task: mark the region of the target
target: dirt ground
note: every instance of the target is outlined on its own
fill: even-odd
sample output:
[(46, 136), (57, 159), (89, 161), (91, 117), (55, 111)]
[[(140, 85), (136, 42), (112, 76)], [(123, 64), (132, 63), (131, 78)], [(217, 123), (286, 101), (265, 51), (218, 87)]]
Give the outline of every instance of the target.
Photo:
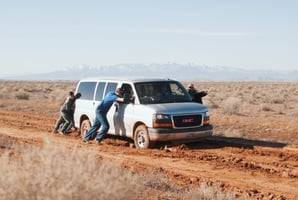
[[(35, 109), (31, 110), (30, 105), (23, 109), (19, 110), (10, 108), (5, 106), (8, 102), (2, 97), (0, 112), (0, 138), (5, 138), (15, 142), (28, 143), (34, 145), (39, 145), (43, 142), (44, 138), (49, 138), (59, 145), (59, 141), (66, 142), (84, 148), (91, 148), (98, 152), (98, 156), (103, 159), (121, 160), (124, 167), (137, 171), (158, 171), (166, 176), (172, 182), (186, 188), (193, 186), (197, 186), (203, 183), (209, 185), (216, 185), (227, 191), (231, 192), (237, 197), (248, 197), (252, 199), (298, 199), (298, 149), (296, 143), (297, 141), (298, 129), (297, 116), (285, 121), (284, 116), (268, 116), (268, 120), (255, 120), (250, 118), (240, 119), (236, 116), (229, 117), (223, 114), (213, 112), (212, 119), (215, 127), (220, 127), (215, 131), (219, 132), (229, 126), (233, 126), (237, 123), (238, 129), (244, 132), (245, 137), (227, 137), (220, 134), (216, 134), (210, 138), (193, 143), (172, 145), (162, 144), (153, 149), (141, 150), (129, 147), (128, 141), (112, 138), (107, 138), (101, 146), (94, 143), (86, 144), (74, 133), (68, 136), (51, 133), (57, 117), (57, 112), (58, 108), (51, 113), (47, 111), (51, 106), (44, 111), (38, 113)], [(257, 139), (256, 133), (261, 131), (265, 136), (270, 133), (276, 137), (278, 134), (274, 132), (274, 126), (283, 127), (283, 136), (286, 138), (280, 138), (270, 141), (261, 138)], [(27, 99), (15, 102), (15, 108), (21, 105), (28, 103)], [(40, 102), (33, 105), (40, 106), (40, 110), (44, 109), (44, 104)], [(67, 88), (74, 87), (70, 83)], [(291, 140), (295, 142), (286, 142)], [(251, 137), (248, 136), (250, 132)]]

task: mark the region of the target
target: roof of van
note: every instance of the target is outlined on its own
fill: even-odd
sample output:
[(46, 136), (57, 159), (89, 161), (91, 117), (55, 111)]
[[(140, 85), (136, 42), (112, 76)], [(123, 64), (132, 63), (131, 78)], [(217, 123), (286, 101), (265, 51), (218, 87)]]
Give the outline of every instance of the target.
[(148, 78), (132, 77), (88, 77), (90, 78), (86, 78), (79, 80), (82, 81), (115, 81), (132, 82), (141, 82), (162, 81), (172, 80), (174, 79), (164, 78)]

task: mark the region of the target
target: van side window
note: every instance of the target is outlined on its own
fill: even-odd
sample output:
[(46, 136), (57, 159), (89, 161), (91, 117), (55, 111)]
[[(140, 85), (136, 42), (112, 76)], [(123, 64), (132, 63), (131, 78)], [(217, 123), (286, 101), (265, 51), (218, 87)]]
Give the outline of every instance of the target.
[(103, 96), (106, 96), (108, 92), (113, 91), (115, 91), (117, 86), (117, 83), (109, 82), (108, 84), (107, 82), (106, 92), (105, 90), (105, 95)]
[(94, 96), (94, 92), (96, 84), (96, 82), (81, 82), (79, 85), (77, 92), (82, 94), (82, 95), (80, 99), (91, 100), (93, 100)]
[(95, 100), (97, 101), (101, 101), (103, 98), (104, 90), (106, 83), (107, 82), (99, 82), (97, 87), (96, 92)]

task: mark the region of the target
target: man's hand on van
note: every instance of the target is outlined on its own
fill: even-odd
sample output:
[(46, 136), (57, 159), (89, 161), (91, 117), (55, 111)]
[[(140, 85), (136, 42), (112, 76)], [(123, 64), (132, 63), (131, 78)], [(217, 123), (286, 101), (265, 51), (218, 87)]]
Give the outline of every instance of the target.
[(133, 94), (130, 98), (130, 103), (134, 103), (135, 97)]
[(124, 101), (122, 101), (126, 104), (129, 104), (131, 101), (130, 95), (127, 93), (126, 92), (123, 96)]

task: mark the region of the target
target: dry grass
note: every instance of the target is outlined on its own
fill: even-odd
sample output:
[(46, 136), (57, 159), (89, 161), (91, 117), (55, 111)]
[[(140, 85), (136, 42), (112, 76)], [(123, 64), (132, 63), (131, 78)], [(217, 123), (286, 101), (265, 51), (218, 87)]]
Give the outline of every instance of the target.
[(116, 163), (110, 163), (97, 160), (95, 152), (87, 152), (82, 149), (79, 150), (75, 148), (71, 152), (61, 145), (57, 146), (46, 143), (43, 148), (36, 147), (12, 146), (10, 150), (5, 152), (0, 158), (1, 162), (0, 193), (2, 199), (128, 199), (135, 199), (138, 195), (138, 191), (142, 186), (138, 182), (143, 180), (129, 172), (131, 171), (121, 169)]
[(26, 200), (37, 199), (62, 199), (60, 200), (69, 199), (101, 199), (105, 200), (114, 199), (143, 199), (150, 195), (150, 199), (158, 199), (162, 198), (167, 199), (217, 199), (221, 200), (234, 199), (232, 194), (223, 192), (220, 188), (212, 187), (204, 185), (200, 188), (195, 188), (189, 191), (187, 191), (171, 183), (159, 173), (147, 174), (137, 174), (121, 167), (121, 163), (114, 161), (103, 161), (96, 157), (96, 152), (89, 150), (75, 147), (71, 147), (71, 152), (67, 145), (53, 145), (50, 141), (46, 141), (42, 147), (14, 144), (1, 138), (0, 137), (1, 149), (5, 149), (0, 156), (0, 169), (1, 173), (0, 180), (0, 193), (1, 199), (13, 200), (14, 199), (22, 199)]
[[(241, 114), (249, 116), (253, 116), (255, 112), (263, 109), (257, 109), (264, 106), (271, 107), (272, 115), (277, 114), (283, 113), (286, 115), (298, 115), (298, 104), (297, 100), (298, 94), (298, 82), (205, 82), (201, 83), (194, 83), (196, 88), (209, 91), (209, 93), (204, 99), (204, 103), (209, 106), (212, 111), (214, 106), (217, 112), (226, 112), (231, 108), (230, 114)], [(264, 111), (268, 111), (266, 108)]]
[(38, 113), (43, 112), (43, 114), (50, 115), (57, 114), (59, 110), (60, 106), (64, 101), (67, 95), (69, 90), (75, 90), (76, 84), (75, 82), (54, 82), (46, 81), (48, 82), (36, 81), (0, 81), (0, 107), (9, 110), (13, 110), (18, 111), (18, 110), (34, 112)]

